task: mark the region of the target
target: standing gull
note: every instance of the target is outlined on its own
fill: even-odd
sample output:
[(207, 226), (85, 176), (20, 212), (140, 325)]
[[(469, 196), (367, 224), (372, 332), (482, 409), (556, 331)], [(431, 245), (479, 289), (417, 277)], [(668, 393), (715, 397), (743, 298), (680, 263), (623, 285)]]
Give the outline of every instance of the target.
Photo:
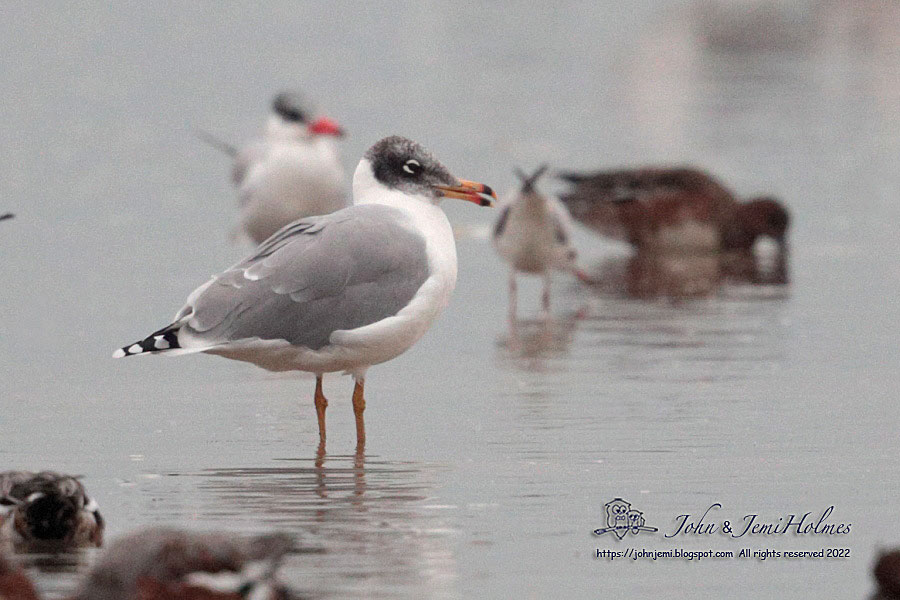
[(493, 232), (493, 243), (500, 256), (510, 265), (509, 282), (509, 323), (514, 324), (516, 318), (517, 290), (516, 276), (520, 272), (542, 276), (543, 280), (542, 307), (546, 317), (549, 313), (550, 303), (550, 282), (553, 269), (571, 272), (580, 277), (584, 277), (575, 265), (576, 252), (571, 243), (571, 220), (566, 209), (558, 200), (544, 196), (535, 187), (537, 180), (547, 171), (547, 165), (543, 165), (529, 176), (519, 170), (515, 171), (523, 183), (519, 192), (501, 207)]
[(172, 323), (138, 342), (115, 352), (116, 357), (150, 353), (178, 354), (204, 352), (253, 363), (271, 371), (299, 370), (316, 373), (315, 403), (321, 440), (324, 444), (326, 399), (322, 389), (323, 373), (342, 371), (355, 377), (353, 401), (359, 447), (364, 444), (364, 380), (367, 368), (399, 356), (419, 340), (448, 302), (457, 277), (456, 248), (450, 224), (438, 204), (446, 196), (490, 207), (494, 192), (486, 185), (457, 179), (425, 149), (411, 140), (394, 136), (379, 141), (366, 152), (353, 175), (354, 206), (327, 215), (297, 220), (262, 243), (251, 255), (195, 290)]
[(201, 132), (203, 139), (233, 157), (232, 181), (238, 189), (240, 209), (240, 229), (254, 243), (259, 244), (284, 226), (299, 218), (327, 214), (346, 207), (348, 202), (345, 186), (345, 175), (336, 146), (336, 138), (343, 135), (342, 129), (332, 120), (324, 116), (311, 121), (312, 112), (296, 92), (282, 92), (275, 97), (263, 137), (240, 150)]

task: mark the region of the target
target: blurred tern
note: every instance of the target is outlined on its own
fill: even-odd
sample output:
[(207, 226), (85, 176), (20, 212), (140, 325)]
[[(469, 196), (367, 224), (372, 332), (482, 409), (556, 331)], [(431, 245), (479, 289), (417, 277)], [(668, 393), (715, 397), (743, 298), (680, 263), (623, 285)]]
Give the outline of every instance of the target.
[(315, 403), (321, 442), (324, 446), (326, 400), (322, 390), (323, 373), (342, 371), (355, 377), (353, 401), (359, 447), (364, 446), (364, 379), (368, 367), (393, 359), (407, 350), (421, 337), (448, 302), (457, 279), (456, 244), (448, 220), (438, 205), (442, 198), (457, 198), (489, 207), (496, 196), (486, 185), (457, 179), (425, 149), (410, 140), (394, 136), (379, 141), (366, 152), (353, 175), (354, 206), (327, 215), (294, 221), (261, 244), (251, 255), (195, 290), (172, 324), (113, 354), (117, 357), (152, 353), (179, 354), (203, 352), (249, 362), (272, 371), (298, 370), (316, 373)]
[(517, 169), (516, 173), (522, 181), (521, 189), (511, 198), (503, 201), (493, 232), (493, 243), (500, 256), (510, 265), (509, 282), (509, 316), (511, 325), (515, 322), (517, 309), (517, 272), (539, 275), (543, 278), (542, 309), (546, 317), (550, 313), (550, 283), (553, 270), (561, 270), (572, 273), (581, 278), (585, 277), (575, 265), (577, 254), (570, 241), (572, 224), (567, 210), (557, 199), (544, 196), (536, 190), (535, 183), (547, 171), (547, 165), (543, 165), (529, 176)]
[(272, 106), (273, 111), (268, 120), (263, 138), (240, 149), (223, 142), (204, 132), (200, 132), (201, 138), (233, 157), (232, 181), (238, 189), (240, 209), (240, 230), (257, 245), (287, 224), (300, 218), (331, 213), (348, 205), (345, 175), (336, 146), (336, 138), (343, 135), (342, 129), (331, 119), (323, 117), (310, 121), (311, 113), (297, 93), (283, 91), (274, 98)]

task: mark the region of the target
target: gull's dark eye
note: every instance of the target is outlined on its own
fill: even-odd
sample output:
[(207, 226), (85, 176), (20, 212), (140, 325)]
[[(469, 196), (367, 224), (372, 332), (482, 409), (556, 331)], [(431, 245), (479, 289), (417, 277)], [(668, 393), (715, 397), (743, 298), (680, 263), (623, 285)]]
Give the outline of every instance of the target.
[(407, 177), (414, 177), (420, 174), (422, 170), (421, 164), (417, 160), (413, 159), (409, 159), (403, 164), (402, 168)]

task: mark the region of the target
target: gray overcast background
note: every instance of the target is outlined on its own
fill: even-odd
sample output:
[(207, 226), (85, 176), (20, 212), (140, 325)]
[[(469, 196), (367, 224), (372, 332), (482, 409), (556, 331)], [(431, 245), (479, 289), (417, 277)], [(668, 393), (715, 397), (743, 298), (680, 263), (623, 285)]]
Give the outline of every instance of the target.
[[(897, 414), (898, 248), (900, 125), (900, 11), (895, 1), (563, 2), (540, 7), (524, 2), (293, 3), (12, 3), (0, 5), (0, 209), (18, 217), (0, 224), (0, 468), (53, 468), (79, 473), (101, 504), (112, 536), (150, 522), (251, 531), (285, 528), (318, 553), (290, 557), (284, 577), (310, 597), (547, 597), (563, 589), (574, 598), (609, 592), (690, 597), (865, 597), (875, 547), (900, 543)], [(112, 361), (111, 351), (167, 323), (191, 290), (244, 253), (226, 240), (236, 215), (226, 159), (193, 137), (199, 127), (238, 143), (257, 133), (275, 90), (298, 87), (347, 129), (343, 160), (351, 173), (361, 153), (381, 136), (398, 133), (423, 142), (457, 175), (506, 188), (516, 165), (591, 168), (658, 162), (693, 163), (713, 171), (743, 194), (769, 192), (782, 197), (793, 212), (792, 285), (784, 289), (729, 288), (709, 299), (673, 304), (595, 295), (562, 279), (555, 286), (559, 326), (553, 346), (521, 356), (505, 348), (506, 270), (478, 235), (459, 241), (460, 279), (450, 308), (415, 350), (372, 371), (367, 383), (369, 443), (364, 467), (354, 467), (349, 378), (329, 377), (329, 457), (317, 468), (311, 379), (279, 376), (213, 357)], [(755, 512), (774, 517), (835, 506), (834, 520), (852, 522), (852, 534), (841, 539), (666, 540), (644, 534), (618, 542), (590, 535), (606, 521), (602, 504), (617, 496), (629, 499), (650, 524), (668, 530), (677, 515), (723, 503), (722, 519)], [(592, 558), (595, 548), (669, 547), (697, 550), (852, 548), (849, 561), (737, 561), (611, 563)], [(622, 255), (622, 250), (583, 232), (578, 239), (586, 264)], [(452, 222), (484, 229), (493, 212), (446, 203)], [(67, 578), (38, 574), (45, 591), (61, 591)], [(525, 314), (536, 310), (535, 286), (526, 286), (520, 305)]]

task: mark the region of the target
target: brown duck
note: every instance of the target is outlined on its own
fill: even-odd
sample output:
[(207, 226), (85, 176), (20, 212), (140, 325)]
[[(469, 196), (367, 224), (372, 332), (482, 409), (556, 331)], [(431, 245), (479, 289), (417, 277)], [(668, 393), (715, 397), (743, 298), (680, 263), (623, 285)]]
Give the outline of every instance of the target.
[[(165, 528), (149, 528), (126, 535), (115, 542), (104, 552), (79, 584), (75, 593), (65, 600), (287, 600), (293, 597), (278, 581), (276, 571), (282, 558), (293, 547), (290, 538), (279, 534), (243, 538), (226, 534), (205, 534)], [(0, 547), (0, 600), (41, 600), (34, 586), (23, 569), (5, 556)]]
[(0, 544), (17, 551), (56, 550), (79, 547), (99, 547), (103, 542), (104, 521), (95, 502), (88, 496), (82, 483), (75, 477), (50, 471), (35, 472), (21, 471), (0, 472)]
[(778, 200), (770, 197), (759, 197), (740, 202), (733, 193), (714, 177), (702, 171), (685, 167), (670, 168), (647, 167), (643, 168), (580, 173), (569, 172), (558, 174), (559, 178), (572, 184), (570, 190), (561, 197), (574, 219), (606, 236), (625, 241), (642, 250), (679, 251), (750, 250), (760, 236), (770, 236), (778, 243), (781, 250), (785, 249), (789, 218), (788, 212)]

